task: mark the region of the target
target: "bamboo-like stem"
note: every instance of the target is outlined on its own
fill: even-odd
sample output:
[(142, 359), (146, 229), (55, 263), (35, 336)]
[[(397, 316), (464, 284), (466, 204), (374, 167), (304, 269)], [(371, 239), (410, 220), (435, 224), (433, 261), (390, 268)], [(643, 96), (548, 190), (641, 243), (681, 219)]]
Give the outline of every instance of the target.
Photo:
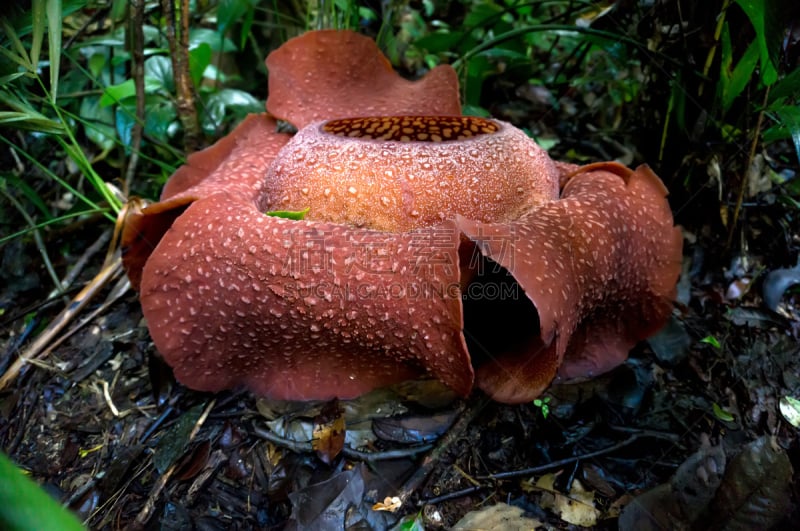
[(145, 121), (144, 57), (144, 36), (143, 32), (144, 18), (144, 0), (131, 0), (130, 7), (132, 11), (131, 21), (129, 25), (130, 44), (132, 61), (131, 66), (131, 75), (134, 81), (136, 97), (136, 118), (133, 124), (131, 138), (130, 152), (125, 173), (123, 193), (127, 196), (137, 168), (143, 133), (143, 125)]
[[(189, 27), (189, 0), (162, 0), (162, 8), (167, 21), (167, 37), (170, 49), (176, 92), (178, 115), (184, 130), (184, 148), (187, 153), (195, 152), (201, 145), (201, 134), (195, 101), (194, 89), (189, 69), (188, 41)], [(180, 11), (176, 14), (175, 1), (180, 2)]]
[(764, 116), (768, 101), (770, 90), (768, 85), (765, 90), (762, 104), (757, 119), (756, 126), (753, 133), (747, 160), (743, 170), (742, 175), (732, 219), (728, 228), (729, 230), (726, 244), (726, 248), (730, 248), (739, 217), (743, 201), (744, 195), (748, 182), (748, 175), (756, 154), (763, 122)]

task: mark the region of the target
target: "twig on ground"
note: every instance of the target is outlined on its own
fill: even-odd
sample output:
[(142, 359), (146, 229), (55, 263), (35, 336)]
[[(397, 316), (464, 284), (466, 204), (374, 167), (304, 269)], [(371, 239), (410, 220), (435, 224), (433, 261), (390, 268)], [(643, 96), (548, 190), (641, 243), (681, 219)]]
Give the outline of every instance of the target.
[[(147, 500), (134, 521), (131, 525), (129, 529), (143, 529), (149, 520), (161, 493), (178, 467), (179, 463), (175, 462), (170, 466), (158, 480), (153, 487)], [(206, 407), (201, 415), (198, 419), (188, 437), (187, 444), (191, 443), (208, 417), (209, 413), (216, 403), (216, 399), (212, 399)]]
[[(351, 459), (365, 461), (376, 461), (396, 459), (411, 457), (431, 449), (433, 445), (429, 444), (425, 444), (407, 448), (370, 452), (353, 449), (347, 446), (343, 446), (342, 454)], [(256, 435), (281, 447), (297, 453), (310, 453), (314, 451), (311, 441), (295, 441), (280, 436), (267, 429), (254, 424), (253, 427)]]
[(579, 461), (606, 455), (631, 444), (641, 438), (649, 437), (666, 438), (663, 434), (648, 431), (644, 432), (634, 433), (624, 440), (602, 449), (592, 452), (555, 461), (534, 467), (482, 476), (477, 477), (480, 480), (507, 479), (539, 473), (564, 466)]
[(489, 485), (477, 485), (431, 498), (425, 499), (420, 501), (421, 505), (432, 505), (459, 498), (491, 488)]
[[(640, 438), (662, 438), (676, 441), (676, 435), (646, 430), (634, 433), (624, 440), (601, 450), (548, 463), (534, 467), (482, 476), (478, 476), (478, 480), (487, 480), (510, 479), (544, 472), (580, 461), (597, 457), (611, 453), (631, 444)], [(475, 485), (463, 489), (420, 501), (420, 505), (439, 503), (458, 498), (491, 488), (491, 485)]]
[(419, 488), (444, 455), (451, 447), (464, 433), (468, 427), (489, 401), (487, 397), (481, 396), (471, 400), (463, 409), (458, 419), (439, 440), (434, 448), (423, 460), (417, 469), (401, 488), (397, 494), (402, 504)]
[(60, 290), (49, 293), (48, 298), (52, 298), (63, 293), (72, 285), (88, 263), (90, 259), (96, 255), (99, 251), (107, 245), (112, 234), (112, 230), (105, 230), (96, 241), (89, 246), (75, 263), (64, 278), (60, 283)]
[(117, 259), (103, 268), (92, 281), (79, 292), (71, 302), (37, 338), (27, 350), (21, 354), (0, 378), (0, 390), (4, 389), (14, 381), (24, 366), (32, 360), (44, 357), (53, 347), (47, 347), (59, 332), (60, 333), (109, 281), (116, 277), (122, 270), (121, 260), (117, 256)]
[(45, 358), (54, 350), (75, 333), (92, 321), (99, 315), (106, 311), (112, 304), (130, 289), (130, 283), (127, 277), (122, 276), (117, 282), (109, 294), (104, 302), (90, 313), (74, 326), (56, 339), (44, 350), (39, 354), (38, 358)]

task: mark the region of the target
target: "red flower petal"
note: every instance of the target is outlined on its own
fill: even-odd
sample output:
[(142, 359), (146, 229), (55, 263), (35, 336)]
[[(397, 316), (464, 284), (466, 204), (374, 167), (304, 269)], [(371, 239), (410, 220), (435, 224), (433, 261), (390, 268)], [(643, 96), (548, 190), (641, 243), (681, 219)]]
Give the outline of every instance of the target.
[(126, 217), (122, 237), (123, 261), (133, 286), (138, 289), (144, 264), (155, 246), (186, 206), (195, 200), (222, 191), (239, 194), (248, 198), (255, 198), (263, 188), (266, 169), (280, 149), (291, 138), (288, 134), (276, 133), (277, 122), (265, 114), (254, 115), (250, 114), (230, 133), (208, 148), (189, 155), (187, 162), (174, 173), (164, 187), (160, 202), (141, 208), (140, 203), (130, 204)]
[(166, 233), (145, 266), (141, 286), (141, 302), (153, 340), (180, 380), (192, 388), (211, 392), (243, 385), (260, 395), (288, 399), (350, 398), (381, 386), (417, 377), (426, 370), (464, 396), (471, 390), (473, 374), (461, 331), (457, 252), (460, 236), (452, 223), (404, 234), (369, 231), (343, 225), (289, 220), (266, 216), (238, 196), (220, 193), (192, 204)]
[(266, 63), (269, 73), (269, 96), (266, 109), (276, 117), (289, 122), (299, 129), (319, 120), (368, 116), (409, 115), (460, 115), (461, 111), (456, 72), (448, 65), (437, 66), (416, 82), (408, 81), (398, 75), (372, 39), (350, 31), (329, 30), (308, 32), (287, 42), (268, 56)]
[(680, 230), (674, 227), (663, 184), (645, 165), (633, 171), (612, 162), (583, 167), (571, 177), (560, 200), (547, 204), (512, 225), (483, 224), (461, 218), (457, 224), (485, 255), (508, 270), (538, 311), (538, 334), (532, 333), (527, 344), (513, 351), (497, 354), (476, 372), (476, 384), (498, 401), (514, 403), (528, 401), (538, 396), (558, 373), (562, 379), (571, 380), (595, 376), (622, 363), (635, 343), (654, 333), (668, 319), (680, 269), (682, 240)]

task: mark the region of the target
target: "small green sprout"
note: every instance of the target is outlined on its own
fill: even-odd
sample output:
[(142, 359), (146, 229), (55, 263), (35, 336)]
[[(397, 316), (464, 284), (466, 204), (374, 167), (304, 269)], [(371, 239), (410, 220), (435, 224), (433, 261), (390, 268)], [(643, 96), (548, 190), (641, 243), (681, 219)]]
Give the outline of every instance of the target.
[(543, 418), (547, 418), (549, 414), (549, 403), (551, 399), (550, 397), (545, 397), (541, 399), (538, 398), (533, 400), (533, 405), (538, 408), (539, 408), (542, 414)]
[(715, 416), (720, 420), (726, 422), (732, 422), (735, 420), (733, 415), (718, 404), (715, 401), (712, 405), (713, 412)]
[(718, 349), (721, 349), (721, 345), (719, 341), (713, 336), (709, 335), (700, 340), (701, 343), (705, 343), (710, 345)]

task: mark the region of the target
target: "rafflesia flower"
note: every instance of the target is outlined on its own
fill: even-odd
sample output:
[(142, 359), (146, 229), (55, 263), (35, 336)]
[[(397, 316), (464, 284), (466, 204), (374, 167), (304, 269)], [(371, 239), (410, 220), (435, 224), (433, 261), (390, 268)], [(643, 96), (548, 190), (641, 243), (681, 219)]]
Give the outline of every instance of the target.
[[(634, 344), (657, 330), (668, 317), (680, 266), (681, 237), (673, 222), (662, 182), (644, 165), (633, 171), (612, 162), (579, 167), (555, 162), (519, 129), (498, 120), (461, 116), (455, 72), (448, 66), (439, 66), (415, 83), (398, 77), (370, 39), (351, 32), (320, 30), (291, 40), (270, 55), (268, 114), (249, 115), (232, 133), (189, 159), (166, 184), (160, 201), (130, 213), (123, 236), (125, 266), (139, 294), (152, 339), (181, 382), (196, 390), (215, 391), (243, 386), (260, 395), (286, 399), (349, 398), (385, 385), (430, 374), (463, 396), (476, 385), (498, 401), (521, 402), (537, 397), (556, 377), (567, 380), (591, 377), (621, 364)], [(296, 135), (278, 132), (276, 118), (297, 127)], [(276, 212), (305, 213), (303, 220), (277, 216)]]

